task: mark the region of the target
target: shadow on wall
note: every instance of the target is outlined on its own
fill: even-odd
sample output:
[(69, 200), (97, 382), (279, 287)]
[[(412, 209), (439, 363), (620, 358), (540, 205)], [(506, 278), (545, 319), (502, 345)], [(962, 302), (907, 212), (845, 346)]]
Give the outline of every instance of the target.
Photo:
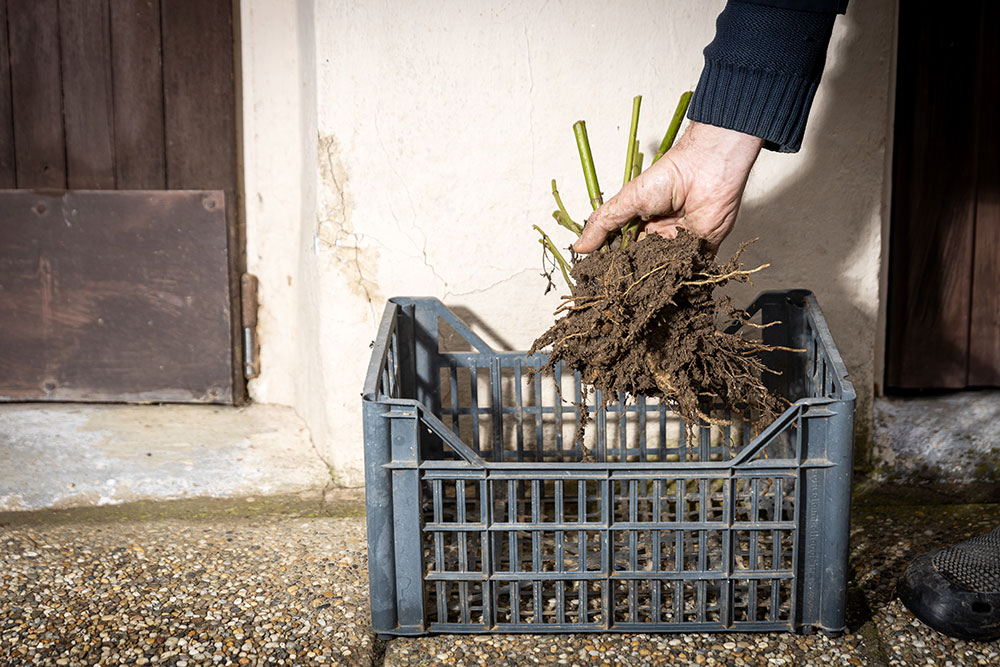
[[(850, 257), (871, 257), (870, 245), (877, 237), (882, 188), (872, 191), (871, 180), (882, 181), (884, 165), (880, 145), (871, 145), (872, 140), (885, 143), (881, 129), (886, 126), (887, 100), (871, 101), (872, 84), (884, 84), (880, 79), (872, 82), (863, 70), (874, 66), (881, 44), (892, 41), (891, 24), (880, 15), (887, 11), (885, 3), (852, 3), (847, 14), (836, 19), (846, 25), (838, 50), (838, 66), (825, 72), (821, 85), (824, 102), (810, 118), (806, 132), (814, 138), (813, 145), (804, 149), (802, 167), (741, 209), (736, 238), (761, 237), (761, 242), (747, 250), (747, 264), (755, 254), (774, 264), (762, 281), (779, 280), (784, 287), (805, 287), (815, 291), (859, 393), (857, 416), (858, 456), (863, 460), (869, 456), (869, 431), (877, 313), (877, 287), (870, 303), (849, 270)], [(759, 288), (744, 288), (740, 294), (756, 293)], [(877, 275), (877, 264), (862, 269)], [(804, 212), (812, 226), (803, 226)]]
[[(475, 332), (486, 340), (495, 351), (514, 351), (515, 349), (511, 341), (467, 306), (449, 304), (448, 307)], [(458, 344), (456, 340), (449, 339), (444, 344), (453, 345)], [(457, 333), (452, 335), (457, 337)]]

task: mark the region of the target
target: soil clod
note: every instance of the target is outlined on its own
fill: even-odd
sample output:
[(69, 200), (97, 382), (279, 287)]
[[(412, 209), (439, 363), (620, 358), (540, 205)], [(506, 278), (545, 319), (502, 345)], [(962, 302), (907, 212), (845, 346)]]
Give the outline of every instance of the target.
[(677, 412), (686, 420), (689, 442), (696, 434), (698, 425), (727, 425), (724, 408), (753, 424), (768, 425), (783, 411), (783, 400), (766, 389), (761, 376), (768, 371), (756, 353), (777, 349), (738, 333), (727, 333), (723, 327), (735, 321), (753, 326), (745, 312), (734, 307), (729, 297), (714, 297), (714, 290), (730, 281), (749, 282), (749, 276), (768, 265), (746, 270), (739, 260), (746, 243), (724, 265), (717, 262), (700, 239), (682, 230), (674, 241), (652, 234), (622, 248), (618, 246), (577, 259), (572, 268), (573, 288), (556, 313), (563, 316), (533, 344), (531, 352), (551, 346), (547, 369), (559, 362), (581, 373), (583, 382), (602, 392), (605, 401), (617, 400), (618, 395), (659, 397), (675, 403)]

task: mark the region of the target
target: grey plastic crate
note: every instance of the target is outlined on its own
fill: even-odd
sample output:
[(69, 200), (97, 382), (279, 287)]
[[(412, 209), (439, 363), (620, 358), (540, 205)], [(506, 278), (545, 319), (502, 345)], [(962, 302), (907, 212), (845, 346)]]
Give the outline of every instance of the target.
[(781, 323), (759, 330), (765, 342), (806, 351), (767, 353), (772, 388), (793, 402), (775, 422), (756, 429), (737, 420), (724, 429), (702, 427), (695, 444), (684, 442), (684, 424), (666, 404), (643, 397), (629, 403), (622, 395), (602, 410), (600, 394), (587, 398), (593, 416), (583, 448), (574, 438), (582, 389), (578, 373), (529, 373), (543, 364), (546, 356), (494, 351), (436, 298), (394, 298), (387, 304), (374, 346), (363, 395), (370, 590), (374, 630), (383, 635), (416, 635), (431, 632), (520, 632), (823, 631), (833, 634), (844, 630), (855, 393), (815, 298), (805, 290), (765, 292), (747, 309), (762, 324)]

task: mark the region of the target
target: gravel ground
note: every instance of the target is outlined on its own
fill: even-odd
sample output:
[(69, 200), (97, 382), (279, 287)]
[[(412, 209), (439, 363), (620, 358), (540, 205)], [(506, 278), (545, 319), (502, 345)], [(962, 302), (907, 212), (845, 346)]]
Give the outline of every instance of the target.
[(104, 523), (10, 526), (0, 530), (0, 664), (112, 665), (291, 664), (372, 664), (375, 642), (368, 619), (364, 521), (358, 518), (300, 517), (273, 517), (130, 520)]
[(482, 665), (558, 664), (563, 665), (668, 665), (681, 664), (716, 665), (800, 665), (805, 664), (860, 665), (866, 664), (860, 654), (857, 636), (834, 641), (823, 637), (804, 637), (793, 635), (697, 635), (693, 634), (671, 635), (607, 635), (540, 636), (532, 635), (492, 638), (479, 636), (466, 638), (443, 637), (415, 640), (392, 640), (386, 658), (385, 665), (431, 665), (435, 664)]
[(338, 505), (339, 518), (294, 505), (257, 513), (246, 510), (254, 504), (151, 506), (139, 512), (97, 507), (82, 512), (0, 515), (0, 665), (45, 664), (68, 665), (153, 664), (159, 665), (292, 664), (391, 665), (478, 664), (654, 665), (667, 664), (746, 665), (1000, 665), (1000, 642), (980, 644), (950, 639), (922, 626), (892, 596), (894, 581), (910, 556), (946, 542), (985, 532), (1000, 521), (1000, 505), (856, 507), (852, 531), (852, 565), (856, 576), (848, 599), (851, 632), (840, 638), (783, 634), (680, 635), (593, 635), (439, 636), (381, 642), (372, 635), (368, 621), (364, 525), (355, 505)]

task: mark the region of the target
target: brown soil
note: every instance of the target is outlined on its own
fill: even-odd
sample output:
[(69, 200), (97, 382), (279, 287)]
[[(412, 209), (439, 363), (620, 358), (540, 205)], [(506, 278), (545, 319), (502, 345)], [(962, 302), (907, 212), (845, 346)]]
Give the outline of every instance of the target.
[(746, 313), (733, 307), (728, 297), (714, 298), (714, 289), (732, 280), (747, 282), (753, 270), (744, 270), (738, 259), (745, 245), (726, 264), (718, 264), (699, 239), (682, 231), (674, 241), (653, 234), (627, 246), (593, 253), (575, 262), (572, 272), (575, 286), (556, 313), (565, 315), (533, 343), (532, 352), (551, 346), (548, 368), (558, 362), (581, 373), (584, 382), (603, 392), (606, 401), (616, 400), (619, 393), (660, 397), (675, 403), (678, 413), (687, 420), (689, 438), (693, 437), (698, 423), (724, 425), (717, 408), (725, 407), (755, 424), (767, 425), (783, 411), (784, 401), (767, 390), (760, 377), (766, 370), (756, 353), (769, 347), (736, 334), (725, 333), (721, 328), (735, 320), (746, 321)]

